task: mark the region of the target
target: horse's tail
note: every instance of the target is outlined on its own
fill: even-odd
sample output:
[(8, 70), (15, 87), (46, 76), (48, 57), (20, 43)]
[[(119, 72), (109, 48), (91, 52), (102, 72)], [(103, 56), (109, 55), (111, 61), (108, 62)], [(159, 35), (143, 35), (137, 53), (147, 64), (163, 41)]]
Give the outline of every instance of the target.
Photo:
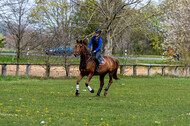
[(117, 72), (119, 65), (119, 61), (116, 59), (113, 60), (115, 61), (117, 66), (116, 65), (116, 69), (113, 75), (113, 78), (116, 80), (120, 80), (117, 76)]

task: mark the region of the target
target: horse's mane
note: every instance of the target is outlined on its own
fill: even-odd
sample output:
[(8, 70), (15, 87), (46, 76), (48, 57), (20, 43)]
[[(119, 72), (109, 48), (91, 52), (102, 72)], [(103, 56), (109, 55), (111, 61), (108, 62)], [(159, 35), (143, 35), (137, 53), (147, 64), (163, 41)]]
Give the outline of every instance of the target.
[(85, 41), (87, 40), (76, 40), (76, 42), (81, 44), (85, 46), (87, 49), (88, 43)]

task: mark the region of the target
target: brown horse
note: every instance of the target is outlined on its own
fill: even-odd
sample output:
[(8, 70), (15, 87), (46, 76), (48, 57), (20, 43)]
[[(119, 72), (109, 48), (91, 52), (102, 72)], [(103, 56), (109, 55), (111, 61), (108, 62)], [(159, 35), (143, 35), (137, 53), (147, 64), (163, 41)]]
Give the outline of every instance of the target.
[(100, 87), (98, 91), (96, 96), (100, 96), (100, 94), (104, 84), (104, 78), (107, 73), (109, 73), (109, 81), (108, 85), (105, 89), (104, 97), (105, 96), (107, 95), (107, 92), (113, 81), (112, 82), (112, 77), (117, 80), (119, 79), (117, 76), (117, 70), (119, 65), (119, 61), (108, 56), (103, 56), (105, 63), (100, 65), (99, 68), (99, 72), (97, 72), (95, 71), (95, 67), (96, 65), (94, 60), (93, 59), (92, 55), (88, 49), (87, 44), (84, 40), (83, 40), (78, 41), (77, 39), (77, 44), (75, 47), (75, 54), (74, 52), (75, 57), (79, 55), (80, 55), (80, 64), (79, 68), (80, 72), (80, 76), (78, 78), (76, 88), (76, 96), (79, 96), (79, 83), (81, 79), (85, 76), (88, 76), (87, 80), (85, 84), (88, 89), (91, 93), (94, 93), (94, 89), (92, 89), (89, 85), (89, 83), (91, 79), (94, 75), (100, 75)]

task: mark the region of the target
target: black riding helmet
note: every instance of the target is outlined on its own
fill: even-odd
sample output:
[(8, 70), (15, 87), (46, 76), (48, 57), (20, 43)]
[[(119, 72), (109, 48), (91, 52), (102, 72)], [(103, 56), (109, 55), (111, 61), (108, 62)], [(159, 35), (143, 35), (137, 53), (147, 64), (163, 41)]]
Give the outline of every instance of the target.
[(101, 34), (102, 30), (101, 32), (101, 29), (97, 29), (96, 28), (95, 33), (97, 33)]

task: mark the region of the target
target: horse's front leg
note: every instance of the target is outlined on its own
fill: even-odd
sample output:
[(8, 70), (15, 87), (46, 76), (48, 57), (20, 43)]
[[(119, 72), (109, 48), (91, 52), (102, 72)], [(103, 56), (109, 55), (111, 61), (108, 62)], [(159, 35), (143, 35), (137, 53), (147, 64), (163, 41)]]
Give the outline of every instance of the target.
[(87, 80), (85, 84), (88, 89), (91, 93), (94, 93), (94, 89), (93, 89), (88, 85), (90, 81), (94, 74), (92, 73), (91, 72), (88, 76)]
[(79, 84), (80, 80), (85, 76), (81, 73), (80, 74), (77, 81), (76, 88), (76, 96), (79, 96), (80, 95), (79, 90)]

